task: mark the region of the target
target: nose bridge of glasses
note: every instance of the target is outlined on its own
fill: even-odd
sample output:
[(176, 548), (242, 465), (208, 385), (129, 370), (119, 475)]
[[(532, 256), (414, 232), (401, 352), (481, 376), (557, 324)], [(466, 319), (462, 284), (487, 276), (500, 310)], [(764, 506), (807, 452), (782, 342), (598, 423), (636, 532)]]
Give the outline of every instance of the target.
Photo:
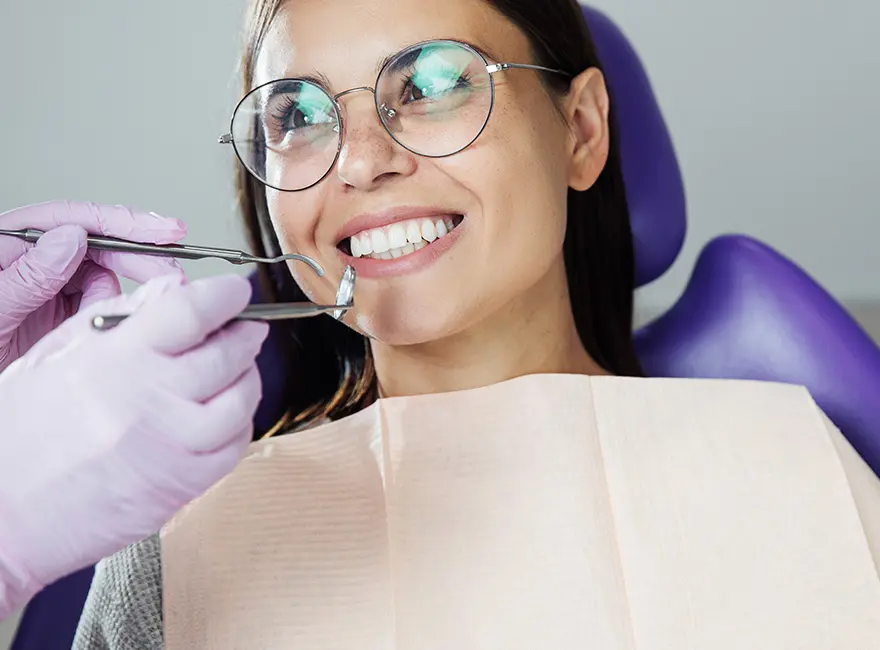
[(341, 112), (341, 105), (340, 100), (345, 97), (361, 92), (367, 92), (373, 95), (373, 106), (380, 116), (380, 121), (385, 125), (396, 116), (396, 110), (388, 107), (385, 103), (380, 104), (377, 100), (376, 89), (368, 86), (362, 86), (343, 91), (333, 96), (334, 101)]
[(360, 92), (368, 92), (375, 95), (375, 89), (371, 87), (365, 86), (357, 87), (345, 90), (333, 96), (334, 101), (338, 102), (341, 98)]

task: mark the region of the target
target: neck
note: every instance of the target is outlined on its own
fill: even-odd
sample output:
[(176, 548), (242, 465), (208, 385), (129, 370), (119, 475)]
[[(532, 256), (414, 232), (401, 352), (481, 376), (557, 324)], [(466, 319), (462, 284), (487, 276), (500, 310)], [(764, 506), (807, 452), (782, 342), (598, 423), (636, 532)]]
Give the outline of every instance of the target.
[(608, 374), (587, 353), (579, 338), (572, 313), (564, 266), (561, 260), (543, 280), (500, 310), (472, 327), (452, 336), (425, 344), (397, 347), (374, 342), (372, 348), (381, 396), (388, 397), (450, 392), (481, 387), (532, 374), (578, 374), (599, 375)]

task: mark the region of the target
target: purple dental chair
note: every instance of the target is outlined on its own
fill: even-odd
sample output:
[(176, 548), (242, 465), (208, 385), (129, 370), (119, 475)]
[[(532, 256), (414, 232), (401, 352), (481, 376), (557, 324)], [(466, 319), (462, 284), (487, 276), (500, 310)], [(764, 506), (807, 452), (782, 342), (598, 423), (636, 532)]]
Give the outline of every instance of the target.
[[(701, 253), (683, 296), (667, 313), (635, 334), (637, 349), (648, 376), (756, 379), (804, 385), (876, 472), (880, 475), (880, 349), (829, 294), (791, 261), (750, 237), (727, 235), (710, 242)], [(636, 250), (637, 282), (641, 287), (660, 277), (678, 257), (686, 232), (686, 210), (683, 184), (672, 142), (639, 58), (624, 35), (608, 18), (594, 9), (583, 8), (603, 63), (620, 129), (621, 153)], [(30, 603), (24, 615), (11, 650), (69, 650), (94, 571), (90, 568), (70, 576), (47, 588)], [(254, 422), (257, 434), (268, 430), (284, 412), (283, 382), (276, 341), (271, 334), (258, 360), (264, 383), (264, 396)]]

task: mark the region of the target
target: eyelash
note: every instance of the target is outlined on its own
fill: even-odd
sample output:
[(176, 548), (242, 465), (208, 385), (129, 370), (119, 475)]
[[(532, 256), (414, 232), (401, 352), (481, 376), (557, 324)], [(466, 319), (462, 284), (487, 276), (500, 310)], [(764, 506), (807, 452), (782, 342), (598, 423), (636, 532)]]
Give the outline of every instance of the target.
[(284, 105), (278, 107), (274, 107), (271, 113), (271, 116), (281, 128), (286, 124), (290, 117), (291, 110), (296, 106), (296, 102), (288, 95), (284, 95), (281, 99)]

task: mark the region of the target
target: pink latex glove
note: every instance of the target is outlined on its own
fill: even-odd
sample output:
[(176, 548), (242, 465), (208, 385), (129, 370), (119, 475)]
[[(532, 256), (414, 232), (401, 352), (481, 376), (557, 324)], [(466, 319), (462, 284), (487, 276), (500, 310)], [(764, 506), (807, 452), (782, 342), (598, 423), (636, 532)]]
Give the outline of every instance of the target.
[[(24, 603), (46, 585), (154, 533), (180, 509), (236, 467), (252, 437), (252, 419), (262, 394), (255, 358), (269, 330), (265, 323), (235, 322), (218, 329), (247, 305), (252, 291), (246, 278), (226, 276), (184, 284), (180, 276), (167, 276), (149, 282), (134, 293), (92, 305), (64, 322), (0, 375), (0, 618)], [(134, 313), (114, 330), (99, 333), (91, 328), (90, 319), (97, 314)]]
[(180, 221), (134, 211), (124, 207), (60, 201), (24, 207), (0, 215), (0, 229), (17, 230), (31, 228), (46, 231), (46, 235), (35, 245), (10, 237), (0, 236), (0, 371), (26, 352), (41, 338), (82, 307), (95, 301), (119, 295), (120, 289), (117, 274), (140, 283), (161, 275), (182, 273), (180, 265), (173, 259), (114, 252), (86, 251), (85, 233), (118, 237), (145, 243), (173, 243), (185, 237), (185, 227)]

